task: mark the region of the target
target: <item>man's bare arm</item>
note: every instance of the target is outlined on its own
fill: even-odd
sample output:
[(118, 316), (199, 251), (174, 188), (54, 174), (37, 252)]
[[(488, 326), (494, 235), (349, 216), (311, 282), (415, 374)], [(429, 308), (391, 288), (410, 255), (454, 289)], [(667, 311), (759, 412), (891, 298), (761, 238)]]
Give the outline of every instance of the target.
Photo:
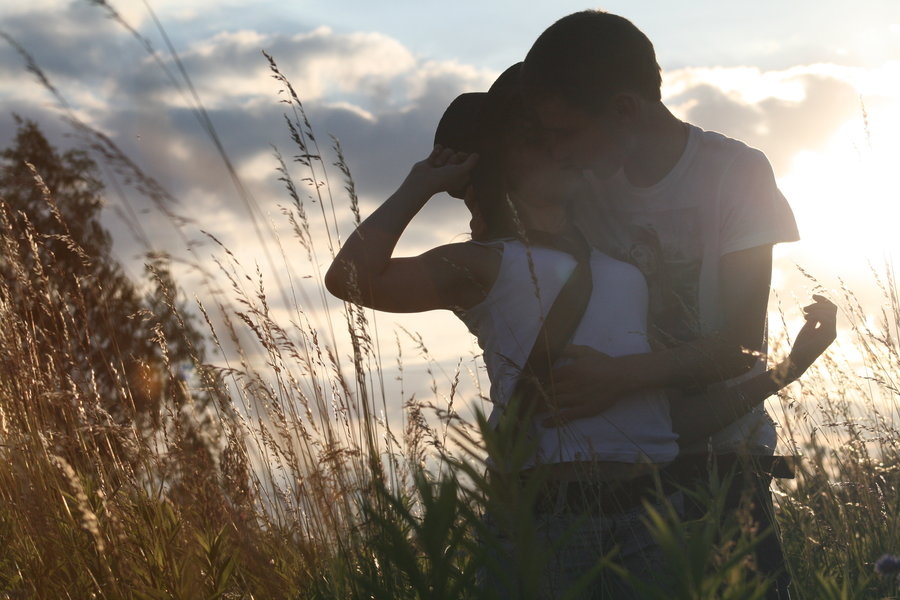
[(772, 267), (771, 244), (727, 254), (720, 259), (720, 291), (723, 309), (723, 328), (715, 334), (678, 347), (657, 352), (615, 357), (610, 357), (590, 348), (580, 346), (570, 347), (566, 354), (573, 362), (554, 371), (555, 420), (563, 422), (592, 415), (606, 409), (619, 398), (640, 389), (674, 387), (692, 387), (732, 378), (748, 371), (756, 363), (763, 341)]

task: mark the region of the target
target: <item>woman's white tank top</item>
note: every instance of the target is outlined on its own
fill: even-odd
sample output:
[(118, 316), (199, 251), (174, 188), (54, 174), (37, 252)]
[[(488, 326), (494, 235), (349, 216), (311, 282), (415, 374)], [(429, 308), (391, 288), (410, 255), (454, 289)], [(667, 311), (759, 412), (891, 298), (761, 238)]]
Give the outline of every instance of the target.
[[(458, 315), (476, 337), (482, 349), (491, 385), (491, 397), (494, 404), (491, 420), (496, 421), (517, 381), (550, 307), (575, 266), (575, 259), (569, 254), (553, 249), (525, 245), (518, 241), (496, 242), (502, 250), (502, 260), (496, 280), (483, 301)], [(602, 413), (557, 427), (542, 427), (538, 414), (534, 428), (537, 438), (537, 453), (532, 462), (541, 464), (591, 460), (664, 463), (673, 460), (678, 452), (677, 435), (673, 432), (667, 399), (662, 391), (646, 390), (623, 398)], [(647, 327), (648, 292), (645, 280), (637, 268), (593, 249), (591, 256), (593, 292), (571, 343), (591, 347), (610, 356), (618, 356), (648, 352)]]

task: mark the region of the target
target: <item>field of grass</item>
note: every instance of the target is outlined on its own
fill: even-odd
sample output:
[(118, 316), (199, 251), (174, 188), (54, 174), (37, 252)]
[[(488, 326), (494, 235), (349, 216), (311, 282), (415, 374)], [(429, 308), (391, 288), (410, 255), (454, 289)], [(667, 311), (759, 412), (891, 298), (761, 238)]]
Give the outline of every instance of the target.
[[(378, 353), (370, 313), (351, 304), (329, 311), (317, 266), (331, 249), (316, 248), (309, 225), (336, 227), (328, 210), (359, 212), (351, 179), (342, 160), (337, 171), (341, 183), (321, 186), (327, 166), (299, 101), (286, 81), (289, 125), (301, 160), (281, 165), (288, 201), (284, 216), (304, 252), (287, 262), (294, 272), (317, 272), (312, 299), (292, 301), (288, 318), (276, 319), (267, 299), (264, 275), (242, 267), (226, 247), (220, 250), (219, 276), (230, 284), (221, 295), (192, 290), (209, 344), (221, 351), (213, 365), (197, 356), (187, 379), (167, 359), (167, 349), (179, 343), (178, 331), (157, 335), (160, 363), (147, 366), (164, 382), (158, 419), (152, 424), (111, 414), (110, 405), (134, 406), (142, 380), (124, 376), (124, 357), (110, 353), (110, 370), (121, 375), (117, 389), (102, 392), (80, 359), (98, 342), (84, 328), (85, 302), (52, 292), (67, 273), (46, 248), (60, 240), (10, 225), (18, 218), (2, 198), (0, 207), (0, 397), (0, 599), (479, 598), (478, 574), (498, 568), (491, 560), (492, 538), (481, 517), (485, 509), (508, 516), (511, 528), (525, 541), (534, 533), (526, 496), (486, 478), (482, 462), (487, 449), (515, 447), (515, 441), (493, 432), (468, 406), (474, 398), (460, 397), (454, 382), (468, 375), (458, 372), (429, 398), (389, 394), (382, 382), (402, 376), (402, 359)], [(900, 553), (900, 414), (898, 410), (900, 306), (894, 281), (884, 273), (882, 313), (871, 315), (848, 290), (837, 290), (843, 325), (851, 331), (802, 378), (770, 402), (784, 446), (801, 456), (797, 479), (777, 482), (778, 519), (797, 599), (896, 598), (899, 584), (890, 560), (874, 565), (884, 554)], [(747, 558), (755, 536), (736, 515), (717, 518), (715, 494), (706, 518), (679, 524), (661, 513), (654, 528), (668, 555), (676, 585), (645, 592), (648, 598), (760, 598), (765, 588)], [(541, 570), (542, 548), (525, 548), (516, 568), (529, 575)], [(786, 346), (779, 327), (772, 323), (774, 355)], [(402, 405), (402, 423), (383, 419)], [(48, 352), (35, 352), (49, 340), (60, 341)], [(85, 289), (103, 282), (84, 280)], [(306, 214), (312, 205), (322, 218)]]

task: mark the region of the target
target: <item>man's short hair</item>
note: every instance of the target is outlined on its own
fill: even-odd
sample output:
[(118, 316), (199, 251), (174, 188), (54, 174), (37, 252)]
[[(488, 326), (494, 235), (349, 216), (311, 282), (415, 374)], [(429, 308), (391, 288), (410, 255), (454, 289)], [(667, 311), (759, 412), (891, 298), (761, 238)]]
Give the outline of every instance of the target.
[(628, 20), (618, 15), (596, 10), (585, 10), (561, 18), (542, 33), (529, 51), (524, 62), (523, 81), (527, 95), (534, 97), (558, 95), (564, 100), (584, 110), (595, 113), (603, 110), (610, 99), (619, 92), (635, 92), (649, 100), (660, 100), (661, 77), (653, 46), (649, 39)]

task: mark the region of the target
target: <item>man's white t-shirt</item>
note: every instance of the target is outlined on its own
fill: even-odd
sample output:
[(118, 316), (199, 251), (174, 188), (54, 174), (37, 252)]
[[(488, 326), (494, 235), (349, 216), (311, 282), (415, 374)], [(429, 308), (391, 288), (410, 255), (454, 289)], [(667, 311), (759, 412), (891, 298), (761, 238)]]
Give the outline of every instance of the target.
[[(650, 334), (667, 346), (674, 346), (715, 332), (723, 326), (723, 313), (719, 290), (719, 260), (726, 254), (756, 247), (800, 239), (791, 208), (777, 187), (771, 166), (762, 152), (720, 134), (688, 125), (688, 140), (681, 158), (668, 175), (651, 187), (639, 188), (630, 184), (621, 171), (603, 185), (600, 201), (584, 207), (579, 220), (592, 243), (638, 266), (647, 278), (650, 296)], [(777, 437), (772, 423), (761, 403), (756, 409), (712, 437), (712, 446), (715, 452), (729, 452), (742, 449), (758, 453), (772, 453)], [(766, 365), (761, 359), (750, 374), (718, 385), (728, 385), (763, 371)]]

